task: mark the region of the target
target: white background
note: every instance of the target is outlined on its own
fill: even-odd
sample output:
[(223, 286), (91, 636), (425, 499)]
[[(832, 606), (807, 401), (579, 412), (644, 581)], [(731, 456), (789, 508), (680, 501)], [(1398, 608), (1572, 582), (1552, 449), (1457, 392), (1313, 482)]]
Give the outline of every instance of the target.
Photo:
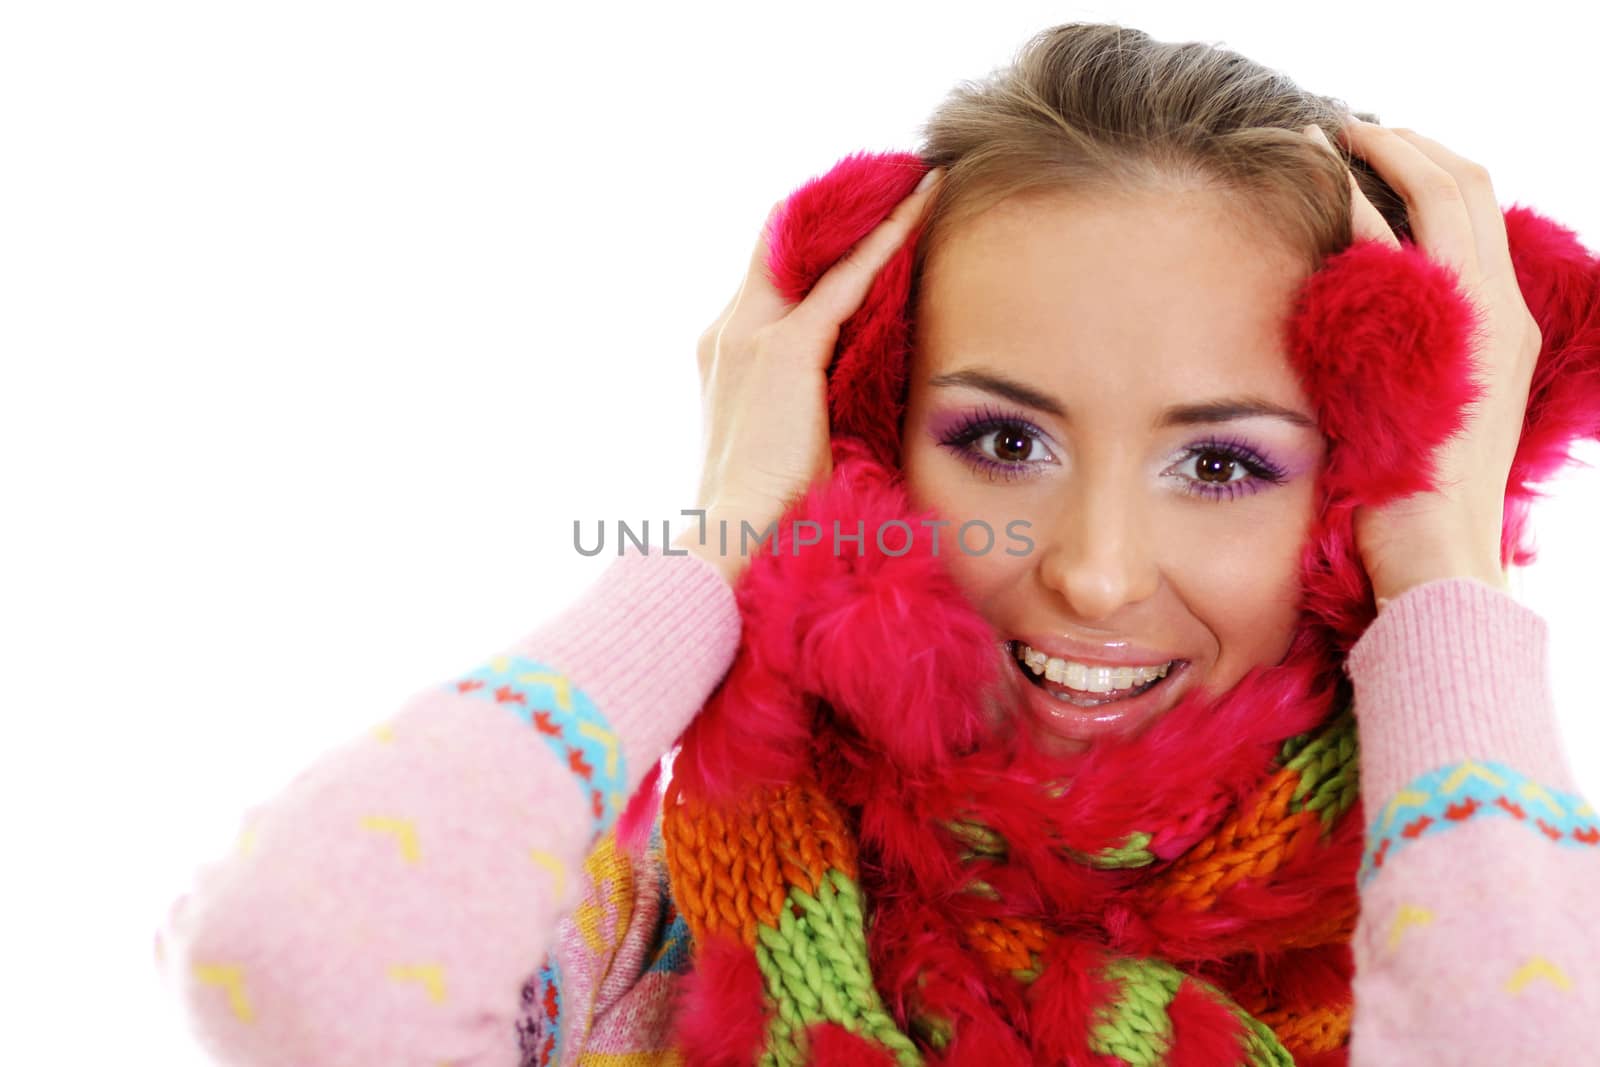
[[(572, 518), (658, 520), (694, 503), (700, 428), (694, 342), (737, 287), (767, 207), (853, 150), (915, 150), (917, 126), (957, 80), (984, 76), (1036, 30), (1073, 18), (1112, 19), (1157, 35), (1225, 44), (1395, 125), (1412, 126), (1489, 167), (1503, 206), (1526, 201), (1600, 245), (1591, 116), (1594, 27), (1579, 8), (1524, 2), (1490, 20), (1397, 4), (991, 4), (577, 5), (308, 1), (91, 3), (9, 4), (0, 20), (0, 433), (5, 455), (3, 836), (7, 855), (1, 984), (10, 1060), (198, 1064), (177, 1011), (154, 983), (152, 935), (195, 867), (230, 848), (245, 806), (269, 797), (320, 752), (393, 712), (406, 697), (513, 641), (576, 595), (606, 563), (571, 550)], [(1551, 621), (1554, 678), (1563, 729), (1585, 792), (1600, 796), (1600, 735), (1586, 673), (1600, 571), (1592, 556), (1600, 471), (1567, 476), (1536, 514), (1544, 561), (1519, 578), (1519, 596)]]

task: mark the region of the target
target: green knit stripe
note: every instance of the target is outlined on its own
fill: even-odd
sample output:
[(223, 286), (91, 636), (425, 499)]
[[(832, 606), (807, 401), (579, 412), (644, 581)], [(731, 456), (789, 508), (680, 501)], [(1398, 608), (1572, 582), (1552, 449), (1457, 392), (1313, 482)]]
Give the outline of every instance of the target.
[(1244, 1010), (1217, 986), (1189, 976), (1191, 984), (1227, 1008), (1241, 1025), (1241, 1059), (1237, 1067), (1294, 1067), (1294, 1059), (1271, 1028)]
[(1101, 1008), (1090, 1031), (1089, 1048), (1096, 1053), (1115, 1056), (1134, 1067), (1157, 1067), (1164, 1062), (1171, 1044), (1172, 1024), (1167, 1010), (1185, 976), (1181, 971), (1166, 962), (1151, 958), (1120, 958), (1110, 961), (1102, 970), (1102, 976), (1119, 984), (1121, 992), (1112, 1003)]
[(947, 1019), (930, 1013), (924, 1013), (911, 1018), (910, 1025), (913, 1032), (936, 1050), (943, 1051), (953, 1036), (953, 1028)]
[(851, 880), (835, 868), (827, 871), (815, 896), (793, 886), (778, 916), (779, 926), (757, 925), (756, 959), (774, 1009), (768, 1029), (767, 1047), (759, 1062), (765, 1067), (800, 1067), (806, 1062), (805, 1029), (816, 1022), (832, 1021), (889, 1051), (903, 1067), (921, 1065), (921, 1055), (909, 1037), (898, 1028), (879, 996), (870, 973), (859, 890)]
[[(1151, 833), (1133, 832), (1120, 845), (1107, 847), (1092, 855), (1062, 846), (1062, 852), (1081, 862), (1101, 869), (1140, 867), (1152, 864), (1156, 858), (1147, 847), (1152, 838)], [(1005, 859), (1008, 854), (1007, 844), (1000, 834), (975, 819), (946, 820), (945, 825), (963, 846), (959, 859), (964, 861), (982, 858)]]
[(1155, 862), (1156, 856), (1147, 849), (1153, 835), (1143, 832), (1134, 832), (1129, 834), (1120, 846), (1109, 846), (1092, 855), (1069, 849), (1063, 850), (1076, 859), (1099, 869), (1129, 868), (1146, 866)]
[(1232, 1004), (1232, 1011), (1244, 1027), (1243, 1046), (1244, 1059), (1242, 1067), (1295, 1067), (1294, 1059), (1271, 1028), (1242, 1009)]
[(1321, 814), (1324, 832), (1331, 829), (1335, 820), (1353, 805), (1359, 792), (1358, 747), (1356, 722), (1352, 707), (1348, 707), (1319, 731), (1300, 735), (1285, 742), (1280, 757), (1282, 765), (1300, 772), (1300, 780), (1288, 805), (1289, 813), (1308, 810)]
[(1132, 1067), (1160, 1067), (1165, 1063), (1173, 1041), (1173, 1031), (1169, 1008), (1181, 984), (1186, 981), (1226, 1007), (1242, 1025), (1241, 1058), (1237, 1067), (1294, 1067), (1294, 1060), (1270, 1028), (1240, 1008), (1220, 988), (1182, 972), (1170, 963), (1156, 958), (1127, 957), (1107, 962), (1101, 975), (1120, 984), (1120, 993), (1116, 1000), (1101, 1009), (1091, 1030), (1089, 1048), (1098, 1054), (1115, 1056)]
[(1012, 969), (1009, 973), (1019, 981), (1025, 984), (1030, 984), (1038, 979), (1044, 972), (1044, 960), (1038, 952), (1030, 950), (1028, 954), (1031, 962), (1027, 968)]
[(1000, 900), (1000, 893), (989, 883), (980, 879), (971, 879), (964, 885), (964, 890), (990, 900)]
[(949, 820), (944, 824), (965, 847), (960, 858), (964, 860), (981, 857), (1004, 858), (1008, 853), (1006, 842), (1000, 834), (981, 823), (973, 820)]

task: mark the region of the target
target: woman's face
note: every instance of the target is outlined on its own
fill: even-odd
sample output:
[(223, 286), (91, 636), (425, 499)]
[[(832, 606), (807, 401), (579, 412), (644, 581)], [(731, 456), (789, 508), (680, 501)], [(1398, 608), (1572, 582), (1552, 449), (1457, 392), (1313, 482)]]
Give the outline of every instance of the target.
[[(1314, 515), (1313, 489), (1326, 446), (1285, 351), (1281, 331), (1306, 268), (1298, 256), (1235, 216), (1216, 193), (1194, 190), (1082, 202), (1058, 193), (1010, 199), (964, 226), (926, 264), (918, 304), (902, 458), (913, 504), (947, 519), (937, 550), (990, 623), (1046, 671), (1042, 678), (1017, 662), (1015, 645), (1003, 649), (1014, 670), (1007, 676), (1028, 710), (1024, 722), (1050, 753), (1081, 752), (1099, 738), (1134, 734), (1192, 689), (1220, 696), (1254, 666), (1276, 664), (1286, 654), (1296, 622), (1299, 555)], [(1129, 697), (1103, 691), (1084, 666), (1172, 664), (1147, 690), (1148, 673), (1111, 674), (1111, 685), (1134, 686)], [(988, 524), (994, 543), (975, 524), (957, 546), (956, 529), (972, 519)]]

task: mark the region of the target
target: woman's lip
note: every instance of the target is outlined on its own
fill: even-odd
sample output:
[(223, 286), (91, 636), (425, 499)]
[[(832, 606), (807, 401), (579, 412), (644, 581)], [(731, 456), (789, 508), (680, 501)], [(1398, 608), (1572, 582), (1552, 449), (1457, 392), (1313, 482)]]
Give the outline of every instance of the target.
[(1081, 662), (1089, 666), (1156, 666), (1180, 658), (1126, 642), (1106, 643), (1091, 643), (1075, 639), (1063, 634), (1036, 634), (1016, 637), (1013, 642), (1020, 642), (1048, 656)]
[(1036, 723), (1042, 730), (1056, 737), (1078, 742), (1084, 747), (1096, 740), (1133, 734), (1172, 707), (1187, 687), (1189, 662), (1176, 662), (1161, 683), (1138, 696), (1093, 707), (1080, 707), (1058, 699), (1042, 687), (1021, 676), (1025, 668), (1012, 656), (1013, 669), (1019, 674), (1018, 682), (1025, 691), (1025, 699)]

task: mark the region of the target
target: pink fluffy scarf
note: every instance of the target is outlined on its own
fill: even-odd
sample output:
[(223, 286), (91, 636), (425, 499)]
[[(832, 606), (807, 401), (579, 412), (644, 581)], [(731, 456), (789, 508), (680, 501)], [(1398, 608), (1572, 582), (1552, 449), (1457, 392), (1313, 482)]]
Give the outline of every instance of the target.
[[(1286, 345), (1331, 446), (1317, 489), (1321, 506), (1301, 558), (1303, 601), (1292, 648), (1280, 664), (1257, 668), (1215, 701), (1194, 691), (1141, 736), (1064, 759), (1046, 760), (1019, 731), (996, 730), (1000, 640), (921, 539), (900, 557), (880, 552), (872, 537), (836, 556), (823, 544), (794, 553), (788, 522), (917, 522), (898, 474), (898, 428), (905, 400), (912, 237), (881, 271), (862, 308), (844, 326), (828, 380), (836, 470), (789, 511), (775, 546), (755, 557), (735, 591), (744, 625), (735, 664), (684, 736), (665, 801), (673, 895), (695, 934), (695, 967), (679, 1009), (678, 1041), (690, 1063), (1125, 1063), (1156, 1050), (1169, 1064), (1343, 1063), (1351, 965), (1348, 943), (1363, 839), (1343, 657), (1374, 616), (1373, 595), (1353, 545), (1352, 512), (1432, 487), (1431, 450), (1459, 427), (1477, 388), (1469, 376), (1474, 313), (1447, 272), (1408, 242), (1398, 251), (1363, 241), (1332, 257), (1305, 282)], [(1502, 558), (1522, 565), (1534, 556), (1525, 534), (1534, 485), (1567, 464), (1573, 440), (1600, 436), (1600, 269), (1572, 232), (1522, 206), (1504, 211), (1518, 281), (1545, 337), (1505, 503)], [(769, 271), (794, 300), (908, 193), (925, 169), (916, 156), (855, 154), (796, 191), (771, 226)], [(1332, 766), (1335, 802), (1313, 831), (1276, 844), (1271, 864), (1237, 867), (1205, 888), (1202, 907), (1171, 887), (1244, 820), (1258, 820), (1290, 757), (1315, 742)], [(836, 958), (802, 959), (774, 932), (831, 901), (848, 910), (855, 892), (870, 987), (847, 964), (853, 930), (822, 929)], [(1150, 1042), (1119, 1052), (1117, 1025), (1151, 1026)], [(996, 966), (1012, 952), (1027, 965)], [(624, 833), (643, 821), (631, 807)]]

